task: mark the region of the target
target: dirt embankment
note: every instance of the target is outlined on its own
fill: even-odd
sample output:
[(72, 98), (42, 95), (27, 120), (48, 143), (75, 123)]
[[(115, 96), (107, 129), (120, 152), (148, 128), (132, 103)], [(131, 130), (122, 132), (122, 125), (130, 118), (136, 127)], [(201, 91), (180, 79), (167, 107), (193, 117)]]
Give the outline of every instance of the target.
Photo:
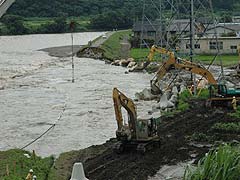
[[(216, 131), (211, 128), (216, 122), (235, 122), (240, 120), (232, 118), (228, 115), (229, 110), (219, 108), (217, 109), (209, 109), (205, 108), (203, 100), (190, 100), (190, 109), (185, 112), (180, 113), (176, 116), (172, 117), (163, 117), (159, 130), (159, 134), (161, 138), (161, 146), (148, 152), (144, 156), (133, 151), (129, 151), (119, 155), (113, 152), (111, 147), (116, 140), (112, 140), (100, 146), (93, 146), (87, 149), (72, 153), (71, 157), (71, 152), (61, 156), (56, 162), (54, 169), (54, 174), (62, 174), (57, 179), (68, 179), (70, 176), (72, 166), (74, 162), (82, 161), (84, 165), (86, 176), (90, 179), (98, 179), (96, 180), (105, 179), (135, 179), (144, 180), (153, 175), (164, 165), (168, 164), (172, 164), (193, 159), (198, 159), (206, 153), (214, 142), (219, 141), (229, 141), (236, 140), (240, 141), (240, 136), (235, 133), (229, 133)], [(204, 138), (193, 138), (197, 134), (204, 134)]]

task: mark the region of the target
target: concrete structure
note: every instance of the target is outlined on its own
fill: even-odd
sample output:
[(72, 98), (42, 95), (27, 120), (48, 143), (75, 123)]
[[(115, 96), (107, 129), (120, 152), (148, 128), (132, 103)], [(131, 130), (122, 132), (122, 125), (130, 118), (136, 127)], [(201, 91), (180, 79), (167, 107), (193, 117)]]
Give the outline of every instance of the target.
[(240, 23), (240, 16), (233, 16), (232, 18), (232, 22), (235, 23)]
[(225, 36), (223, 37), (233, 36), (231, 37), (238, 36), (240, 33), (240, 23), (220, 23), (215, 26), (215, 27), (212, 25), (209, 26), (204, 34), (204, 36), (212, 37), (216, 34), (218, 37), (222, 37)]
[(73, 167), (71, 179), (69, 180), (88, 180), (85, 176), (85, 175), (82, 163), (75, 163)]
[(134, 23), (133, 27), (134, 37), (134, 38), (139, 39), (141, 38), (141, 34), (143, 31), (142, 38), (145, 39), (154, 41), (159, 38), (159, 36), (158, 31), (160, 27), (160, 23), (156, 21), (154, 22), (144, 21), (146, 22), (137, 21), (139, 22)]
[[(195, 37), (195, 43), (196, 41), (194, 52), (198, 54), (216, 54), (218, 45), (219, 49), (222, 54), (236, 54), (237, 52), (237, 47), (240, 43), (240, 37), (218, 37), (218, 42), (216, 42), (216, 39), (211, 38), (213, 37), (204, 37), (198, 38), (200, 37)], [(186, 39), (181, 39), (180, 45), (180, 49), (185, 53), (188, 53), (189, 51), (190, 44), (189, 43), (189, 38), (184, 38)]]

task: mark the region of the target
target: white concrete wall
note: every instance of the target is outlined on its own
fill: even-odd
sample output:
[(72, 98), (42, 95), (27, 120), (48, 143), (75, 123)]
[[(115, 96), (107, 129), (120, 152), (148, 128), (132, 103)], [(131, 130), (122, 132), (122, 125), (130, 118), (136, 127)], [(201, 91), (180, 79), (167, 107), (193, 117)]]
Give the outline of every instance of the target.
[[(219, 38), (218, 40), (219, 42), (223, 42), (223, 49), (220, 49), (221, 53), (224, 54), (236, 54), (237, 52), (236, 50), (232, 49), (231, 50), (231, 46), (238, 46), (239, 43), (240, 45), (240, 38), (234, 38), (231, 37), (227, 38)], [(199, 42), (197, 43), (200, 44), (200, 49), (194, 49), (195, 53), (200, 54), (216, 54), (217, 50), (211, 49), (210, 48), (210, 42), (213, 42), (217, 40), (215, 40), (211, 38), (203, 38), (205, 39), (195, 40)], [(189, 44), (189, 40), (185, 39), (186, 40), (182, 40), (180, 44), (180, 49), (185, 53), (189, 53), (189, 49), (186, 48), (186, 44)]]

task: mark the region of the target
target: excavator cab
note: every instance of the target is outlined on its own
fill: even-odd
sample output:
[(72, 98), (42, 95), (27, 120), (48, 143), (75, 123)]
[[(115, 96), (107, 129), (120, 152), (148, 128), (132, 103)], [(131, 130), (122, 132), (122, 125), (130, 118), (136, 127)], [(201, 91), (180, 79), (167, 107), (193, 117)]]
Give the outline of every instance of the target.
[[(157, 120), (152, 118), (148, 119), (137, 119), (137, 114), (135, 105), (132, 99), (131, 99), (127, 97), (121, 92), (116, 88), (114, 88), (113, 91), (113, 99), (116, 119), (118, 127), (117, 132), (116, 130), (116, 135), (118, 142), (115, 144), (114, 149), (117, 153), (120, 153), (124, 151), (124, 149), (130, 148), (134, 148), (138, 151), (143, 153), (154, 144), (159, 144), (159, 137), (157, 133), (157, 124), (158, 126)], [(125, 125), (123, 117), (122, 112), (122, 108), (123, 108), (127, 111), (128, 119), (128, 123), (126, 124)]]

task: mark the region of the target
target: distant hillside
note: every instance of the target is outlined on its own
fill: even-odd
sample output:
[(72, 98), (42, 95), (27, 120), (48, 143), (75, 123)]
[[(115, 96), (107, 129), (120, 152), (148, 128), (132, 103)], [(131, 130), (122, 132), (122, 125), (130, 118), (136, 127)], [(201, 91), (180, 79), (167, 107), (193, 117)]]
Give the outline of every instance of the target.
[[(0, 24), (0, 34), (4, 35), (11, 34), (20, 34), (43, 33), (53, 33), (68, 32), (70, 31), (69, 27), (70, 21), (75, 21), (75, 31), (87, 31), (121, 29), (127, 29), (132, 27), (134, 21), (142, 19), (143, 0), (49, 0), (16, 0), (16, 1), (1, 20), (2, 24)], [(221, 20), (225, 22), (231, 22), (231, 15), (240, 15), (240, 0), (213, 0), (213, 7), (218, 17), (221, 17)], [(152, 20), (158, 18), (159, 18), (159, 13), (149, 0), (148, 2), (148, 6), (145, 10), (147, 17)], [(171, 17), (170, 10), (172, 6), (166, 6), (165, 16)], [(183, 4), (189, 4), (189, 0), (182, 0), (180, 6)], [(182, 18), (188, 17), (188, 13), (182, 12)], [(152, 0), (158, 2), (160, 0)], [(180, 0), (172, 0), (178, 2)], [(182, 8), (183, 11), (186, 7)], [(201, 3), (201, 0), (197, 1)]]
[[(8, 13), (25, 17), (55, 17), (64, 15), (69, 16), (94, 16), (99, 14), (106, 13), (112, 11), (118, 11), (123, 13), (132, 18), (137, 18), (141, 17), (142, 9), (142, 0), (68, 0), (70, 1), (62, 0), (16, 0), (15, 4), (9, 9)], [(233, 13), (237, 13), (240, 9), (240, 4), (239, 0), (213, 0), (213, 5), (216, 12), (224, 10), (228, 11), (232, 11)], [(154, 0), (157, 1), (159, 0)]]
[(141, 0), (104, 0), (47, 0), (16, 0), (15, 4), (9, 9), (9, 13), (26, 17), (55, 17), (60, 15), (75, 16), (90, 16), (99, 14), (104, 13), (110, 11), (114, 11), (119, 10), (130, 13), (129, 15), (135, 14), (136, 12), (138, 16), (142, 10), (141, 5)]

